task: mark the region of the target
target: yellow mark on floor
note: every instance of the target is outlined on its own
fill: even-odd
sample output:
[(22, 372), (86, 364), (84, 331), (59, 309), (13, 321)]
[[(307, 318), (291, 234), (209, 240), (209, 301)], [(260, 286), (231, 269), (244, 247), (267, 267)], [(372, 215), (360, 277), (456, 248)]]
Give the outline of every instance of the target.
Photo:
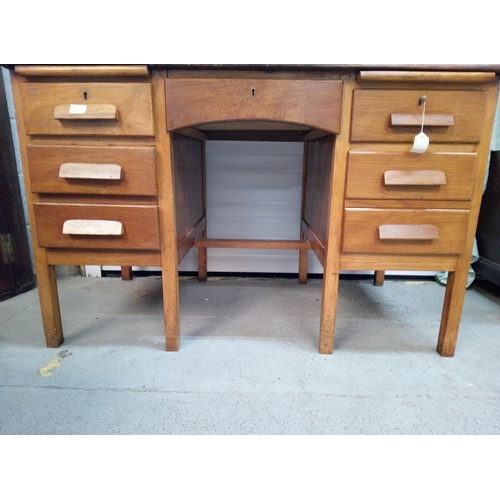
[(55, 357), (45, 366), (38, 370), (39, 375), (43, 377), (47, 377), (52, 376), (52, 370), (61, 366), (61, 361), (59, 360), (71, 355), (72, 353), (66, 350), (65, 350), (58, 353), (56, 357)]
[(53, 358), (50, 362), (39, 370), (38, 371), (39, 375), (43, 377), (47, 377), (52, 376), (52, 370), (55, 368), (59, 367), (61, 364), (58, 358)]

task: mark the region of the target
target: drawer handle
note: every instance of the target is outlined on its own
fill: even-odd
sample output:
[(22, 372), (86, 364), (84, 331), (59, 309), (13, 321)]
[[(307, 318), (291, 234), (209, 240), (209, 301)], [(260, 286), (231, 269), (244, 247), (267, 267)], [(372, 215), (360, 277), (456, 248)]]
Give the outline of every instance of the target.
[(78, 236), (120, 236), (124, 234), (123, 224), (117, 221), (101, 220), (86, 220), (74, 219), (65, 221), (63, 225), (63, 234)]
[(66, 104), (62, 105), (57, 105), (54, 110), (54, 118), (60, 120), (117, 120), (117, 109), (115, 105), (107, 104), (88, 104), (83, 105), (77, 104)]
[(415, 224), (411, 224), (407, 225), (403, 224), (398, 224), (394, 225), (383, 225), (379, 226), (379, 240), (433, 240), (438, 239), (438, 230), (436, 226), (423, 224), (419, 225)]
[[(406, 126), (422, 126), (422, 114), (391, 114), (390, 123), (391, 127)], [(442, 127), (454, 126), (454, 116), (450, 114), (425, 114), (425, 126)]]
[(435, 170), (389, 170), (384, 173), (384, 186), (437, 186), (446, 185), (446, 176), (443, 171)]
[(59, 178), (70, 179), (106, 180), (122, 180), (122, 169), (120, 165), (110, 164), (73, 163), (65, 163), (60, 166), (59, 174)]

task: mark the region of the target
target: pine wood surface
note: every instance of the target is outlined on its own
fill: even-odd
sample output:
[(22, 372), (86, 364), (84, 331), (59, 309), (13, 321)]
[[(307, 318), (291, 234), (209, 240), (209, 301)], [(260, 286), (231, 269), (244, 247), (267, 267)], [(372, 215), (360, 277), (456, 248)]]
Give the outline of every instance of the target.
[(60, 165), (59, 174), (59, 178), (68, 179), (91, 180), (107, 180), (111, 181), (116, 180), (121, 180), (123, 175), (121, 165), (97, 163), (64, 163)]
[(421, 126), (423, 122), (426, 127), (449, 127), (454, 125), (454, 116), (451, 114), (430, 114), (426, 113), (424, 117), (422, 113), (416, 114), (403, 114), (393, 113), (390, 117), (390, 123), (391, 127), (410, 127)]
[(62, 230), (62, 233), (72, 236), (122, 236), (124, 232), (123, 223), (118, 221), (89, 219), (69, 219), (64, 222)]
[(118, 119), (117, 110), (116, 106), (111, 104), (85, 104), (81, 105), (65, 104), (57, 105), (54, 109), (54, 119), (59, 120), (109, 120), (113, 121)]
[(387, 240), (392, 241), (396, 240), (399, 241), (430, 241), (439, 239), (439, 231), (436, 226), (429, 224), (383, 224), (378, 227), (379, 237), (381, 241)]
[(384, 186), (415, 186), (419, 187), (426, 186), (442, 186), (447, 184), (446, 176), (444, 171), (440, 170), (388, 170), (384, 172)]

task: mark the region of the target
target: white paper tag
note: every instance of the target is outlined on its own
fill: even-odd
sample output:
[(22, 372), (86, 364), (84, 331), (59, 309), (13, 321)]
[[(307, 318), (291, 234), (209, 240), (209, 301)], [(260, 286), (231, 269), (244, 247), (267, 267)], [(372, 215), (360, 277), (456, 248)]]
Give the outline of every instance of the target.
[(429, 145), (429, 138), (425, 133), (421, 132), (415, 136), (414, 143), (412, 149), (409, 151), (416, 153), (422, 153), (426, 151)]
[(70, 104), (69, 111), (70, 114), (85, 114), (87, 109), (87, 105), (74, 104)]

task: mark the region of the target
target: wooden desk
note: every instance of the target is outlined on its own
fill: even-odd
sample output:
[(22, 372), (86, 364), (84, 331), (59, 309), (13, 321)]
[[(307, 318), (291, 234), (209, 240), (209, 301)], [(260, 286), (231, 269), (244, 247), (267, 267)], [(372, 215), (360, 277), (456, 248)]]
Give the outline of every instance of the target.
[[(498, 92), (497, 68), (365, 68), (341, 67), (287, 68), (213, 68), (146, 66), (17, 66), (13, 71), (14, 90), (45, 337), (48, 347), (59, 347), (63, 338), (54, 266), (60, 264), (130, 265), (162, 266), (166, 344), (167, 351), (180, 348), (178, 264), (193, 245), (198, 248), (199, 280), (207, 279), (207, 247), (287, 248), (299, 250), (298, 274), (301, 284), (307, 281), (307, 251), (312, 248), (324, 268), (319, 351), (326, 354), (333, 351), (339, 271), (376, 269), (376, 284), (383, 284), (383, 270), (449, 270), (437, 349), (442, 356), (454, 355), (471, 253), (475, 233)], [(206, 230), (204, 143), (210, 140), (301, 140), (304, 144), (304, 174), (300, 240), (212, 240)], [(431, 140), (425, 153), (410, 153), (414, 137), (421, 129), (423, 95), (426, 107), (424, 131)]]

